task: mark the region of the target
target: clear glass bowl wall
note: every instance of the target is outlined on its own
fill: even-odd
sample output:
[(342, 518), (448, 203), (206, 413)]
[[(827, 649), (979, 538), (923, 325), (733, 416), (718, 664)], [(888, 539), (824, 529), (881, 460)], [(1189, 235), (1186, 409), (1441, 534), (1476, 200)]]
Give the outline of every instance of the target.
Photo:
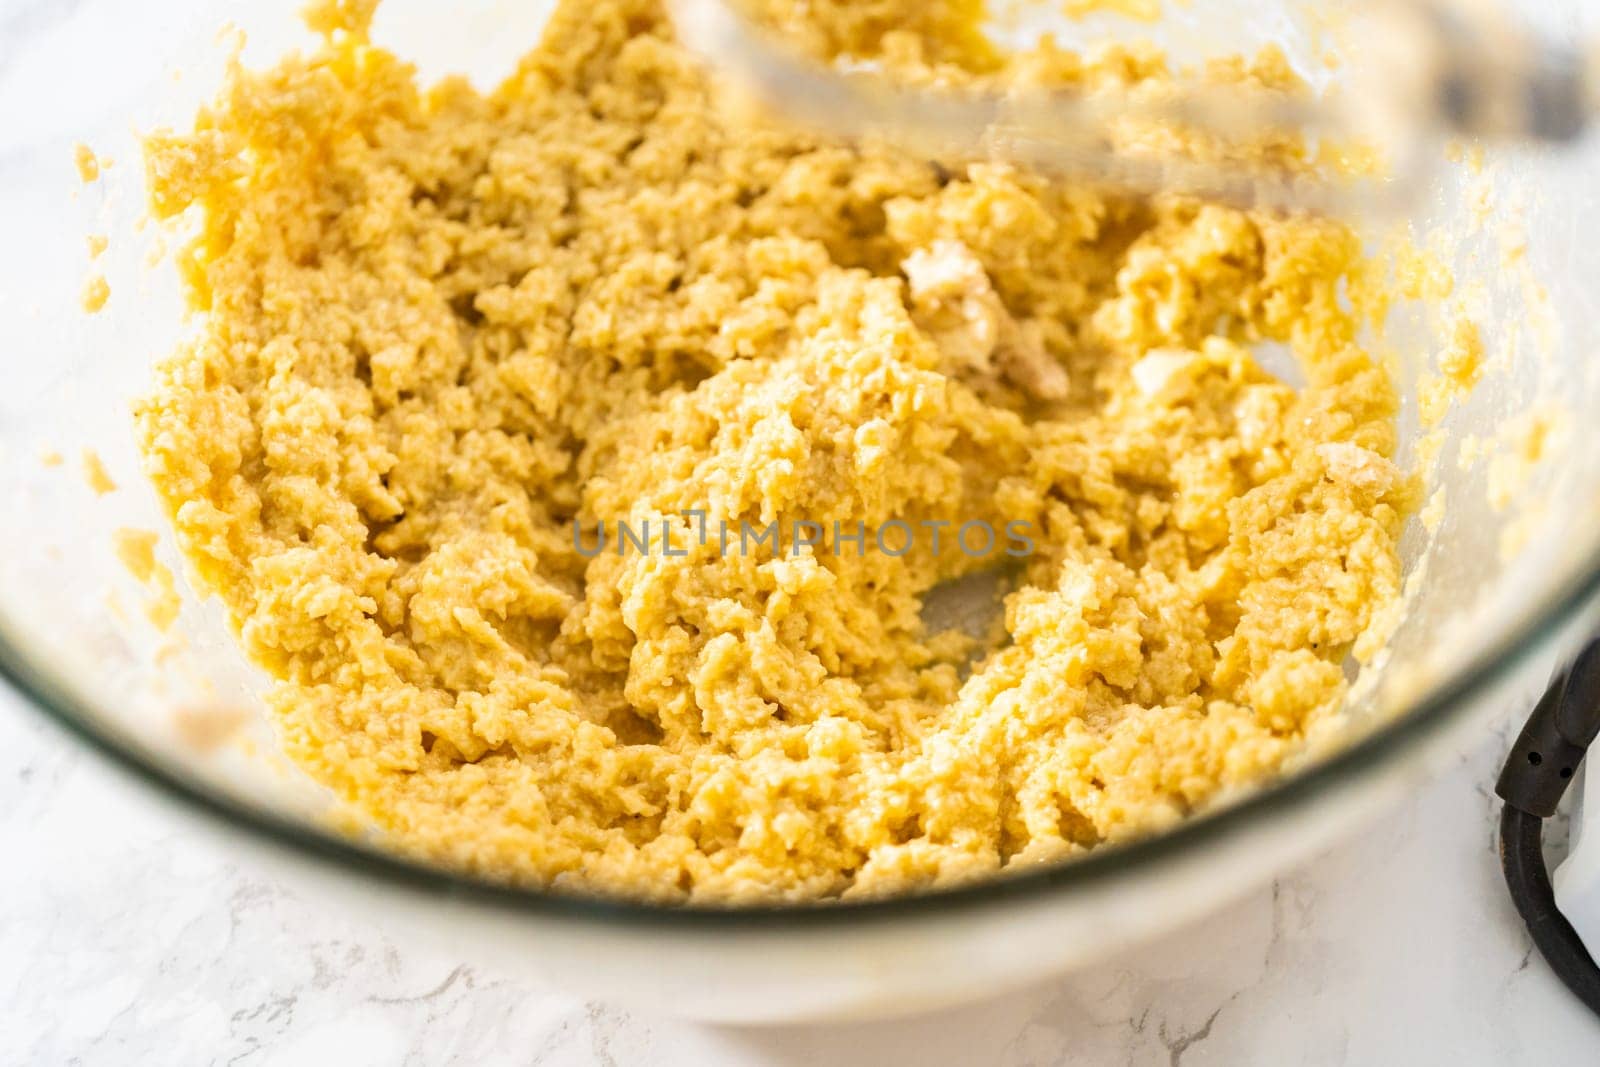
[[(327, 831), (317, 820), (326, 798), (278, 757), (259, 701), (264, 679), (237, 652), (218, 607), (193, 596), (134, 452), (129, 405), (150, 383), (150, 367), (187, 327), (173, 269), (149, 260), (167, 237), (142, 224), (142, 176), (135, 131), (185, 122), (218, 81), (225, 53), (215, 30), (229, 19), (249, 32), (245, 61), (262, 63), (307, 40), (291, 3), (182, 0), (136, 5), (90, 0), (74, 5), (0, 4), (0, 19), (29, 32), (0, 35), (0, 336), (0, 666), (42, 711), (240, 841), (266, 846), (271, 857), (316, 869), (326, 882), (382, 886), (413, 897), (448, 894), (451, 925), (521, 906), (565, 908), (535, 894), (506, 895), (405, 868)], [(1522, 693), (1535, 683), (1554, 642), (1578, 629), (1600, 573), (1600, 441), (1587, 420), (1600, 403), (1600, 319), (1593, 294), (1600, 277), (1600, 147), (1592, 138), (1572, 152), (1494, 151), (1482, 175), (1442, 166), (1412, 230), (1421, 239), (1448, 234), (1440, 247), (1485, 334), (1492, 361), (1484, 383), (1449, 416), (1431, 483), (1447, 495), (1443, 521), (1431, 532), (1415, 521), (1403, 544), (1410, 569), (1424, 568), (1384, 667), (1363, 680), (1350, 723), (1365, 739), (1341, 753), (1311, 761), (1287, 782), (1218, 816), (1229, 834), (1307, 840), (1318, 809), (1346, 801), (1474, 722), (1487, 694)], [(544, 4), (479, 1), (447, 5), (391, 0), (379, 18), (378, 38), (419, 61), (426, 76), (462, 69), (491, 84), (533, 40)], [(1271, 851), (1216, 880), (1197, 879), (1190, 861), (1212, 830), (1187, 828), (1114, 857), (989, 893), (995, 902), (1022, 891), (1089, 916), (1108, 887), (1187, 879), (1192, 891), (1163, 918), (1109, 923), (1123, 937), (1140, 936), (1244, 885), (1290, 853)], [(1273, 39), (1304, 59), (1314, 55), (1310, 23), (1256, 4), (1208, 3), (1179, 8), (1169, 36), (1189, 52), (1242, 51)], [(1501, 510), (1488, 503), (1489, 459), (1462, 461), (1463, 441), (1496, 439), (1513, 420), (1539, 410), (1554, 419), (1546, 454)], [(164, 531), (159, 557), (179, 575), (185, 610), (170, 636), (155, 631), (138, 611), (146, 596), (113, 551), (113, 531), (126, 527)], [(1429, 313), (1400, 308), (1387, 337), (1404, 381), (1406, 456), (1417, 455), (1416, 385), (1437, 348)], [(248, 745), (196, 746), (181, 725), (184, 712), (222, 706), (246, 713)], [(1550, 33), (1571, 39), (1600, 32), (1600, 14), (1575, 0), (1526, 6)], [(101, 315), (85, 316), (79, 298), (91, 269), (84, 238), (108, 233), (111, 249), (91, 268), (107, 275), (113, 295)], [(72, 167), (73, 145), (81, 140), (114, 160), (102, 182), (82, 187)], [(94, 494), (78, 472), (82, 450), (96, 451), (121, 489)], [(666, 916), (647, 908), (597, 906), (580, 914), (606, 926)], [(1474, 223), (1474, 191), (1487, 184), (1495, 208), (1487, 226)], [(1528, 237), (1523, 266), (1507, 267), (1504, 244)], [(49, 451), (65, 456), (63, 468), (40, 462)], [(985, 889), (956, 896), (982, 907)], [(909, 914), (865, 909), (868, 920)], [(842, 910), (824, 922), (857, 922)]]

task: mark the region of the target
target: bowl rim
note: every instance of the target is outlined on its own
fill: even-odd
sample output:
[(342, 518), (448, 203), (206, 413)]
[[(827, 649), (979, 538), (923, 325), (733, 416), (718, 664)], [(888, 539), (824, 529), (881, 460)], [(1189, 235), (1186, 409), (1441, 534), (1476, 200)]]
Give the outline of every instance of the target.
[(1580, 566), (1576, 577), (1405, 711), (1391, 717), (1351, 743), (1230, 803), (1190, 816), (1163, 832), (1120, 844), (1100, 846), (1084, 855), (1016, 874), (924, 892), (880, 898), (734, 906), (666, 903), (513, 886), (427, 864), (339, 835), (329, 829), (227, 796), (177, 772), (104, 726), (75, 691), (33, 663), (12, 636), (10, 621), (0, 612), (0, 677), (41, 713), (100, 756), (168, 798), (228, 828), (242, 828), (259, 841), (338, 870), (381, 881), (391, 888), (524, 916), (614, 926), (749, 931), (794, 928), (832, 928), (977, 910), (1105, 886), (1124, 876), (1194, 854), (1274, 817), (1305, 808), (1333, 790), (1390, 768), (1465, 714), (1473, 692), (1502, 680), (1555, 637), (1600, 595), (1600, 553), (1597, 549)]

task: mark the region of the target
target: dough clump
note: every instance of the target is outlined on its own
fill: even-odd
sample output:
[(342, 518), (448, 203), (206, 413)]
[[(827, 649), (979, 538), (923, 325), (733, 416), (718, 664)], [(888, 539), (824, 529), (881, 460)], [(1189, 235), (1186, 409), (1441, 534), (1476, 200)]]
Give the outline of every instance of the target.
[[(153, 210), (198, 218), (199, 234), (180, 257), (199, 318), (195, 338), (165, 360), (137, 416), (144, 455), (196, 576), (226, 604), (245, 651), (275, 679), (268, 701), (289, 754), (400, 851), (509, 883), (673, 901), (750, 903), (906, 893), (994, 875), (1162, 829), (1225, 793), (1264, 781), (1342, 708), (1345, 660), (1400, 594), (1397, 542), (1408, 492), (1393, 470), (1397, 394), (1340, 293), (1367, 276), (1357, 237), (1342, 224), (1074, 188), (993, 162), (946, 168), (878, 146), (847, 147), (725, 111), (653, 2), (567, 0), (512, 78), (490, 94), (455, 79), (424, 89), (409, 66), (367, 40), (372, 3), (321, 3), (321, 47), (257, 73), (238, 68), (193, 129), (148, 140)], [(993, 571), (1012, 578), (1001, 639), (982, 642), (925, 623), (924, 599), (951, 580)], [(1168, 78), (1159, 56), (1115, 47), (1087, 60), (1052, 51), (1019, 60), (1032, 82)], [(924, 50), (943, 78), (1007, 76), (990, 51), (937, 25)], [(884, 35), (856, 5), (833, 5), (856, 21), (823, 33), (821, 48), (875, 48)], [(1289, 345), (1308, 379), (1298, 390), (1264, 372), (1250, 352), (1257, 341)], [(957, 546), (964, 525), (1028, 530), (1031, 554)], [(651, 551), (594, 550), (598, 532), (649, 522)], [(718, 528), (776, 524), (783, 539), (721, 548)], [(898, 522), (917, 532), (904, 554), (877, 550), (872, 533)], [(891, 37), (900, 63), (916, 62), (917, 26)], [(1233, 76), (1281, 82), (1272, 57)], [(820, 527), (821, 543), (795, 547), (794, 522)]]

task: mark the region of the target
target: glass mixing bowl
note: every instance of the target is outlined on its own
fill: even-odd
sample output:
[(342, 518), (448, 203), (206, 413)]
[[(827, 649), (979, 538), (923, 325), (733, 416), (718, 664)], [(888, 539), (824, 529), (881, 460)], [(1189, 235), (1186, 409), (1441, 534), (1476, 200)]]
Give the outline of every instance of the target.
[[(1600, 277), (1600, 146), (1591, 138), (1570, 152), (1491, 150), (1482, 168), (1441, 165), (1411, 229), (1456, 275), (1455, 294), (1482, 326), (1491, 358), (1482, 384), (1446, 417), (1428, 479), (1446, 505), (1437, 525), (1414, 520), (1403, 541), (1412, 594), (1387, 656), (1357, 681), (1342, 744), (1317, 748), (1276, 783), (1218, 805), (1162, 835), (1001, 881), (900, 900), (736, 911), (661, 907), (510, 890), (409, 863), (326, 823), (326, 796), (279, 758), (258, 698), (264, 679), (237, 652), (218, 607), (192, 595), (166, 535), (156, 553), (178, 575), (184, 610), (170, 634), (149, 625), (140, 611), (149, 596), (117, 558), (115, 530), (165, 530), (133, 449), (129, 402), (149, 386), (150, 366), (185, 328), (174, 270), (149, 262), (165, 238), (139, 223), (144, 196), (135, 130), (187, 122), (217, 82), (225, 53), (215, 29), (229, 19), (249, 32), (245, 62), (264, 62), (307, 40), (290, 1), (49, 4), (7, 0), (0, 2), (0, 223), (9, 245), (0, 269), (0, 329), (6, 369), (0, 416), (0, 672), (42, 712), (237, 851), (256, 854), (277, 878), (407, 938), (438, 941), (463, 960), (544, 977), (563, 989), (702, 1018), (749, 1021), (898, 1012), (996, 991), (1093, 960), (1220, 906), (1358, 826), (1540, 689), (1555, 654), (1593, 622), (1600, 581), (1600, 439), (1585, 420), (1600, 400), (1600, 327), (1591, 283)], [(425, 77), (459, 69), (491, 83), (533, 39), (543, 7), (527, 2), (391, 0), (379, 15), (378, 40), (419, 61)], [(1271, 39), (1310, 70), (1328, 45), (1322, 19), (1220, 2), (1181, 8), (1165, 36), (1190, 50), (1247, 51)], [(1425, 307), (1397, 307), (1386, 341), (1404, 386), (1406, 459), (1427, 458), (1415, 397), (1436, 351), (1437, 317)], [(1600, 12), (1578, 0), (1523, 5), (1547, 33), (1568, 41), (1596, 38)], [(100, 182), (82, 186), (73, 168), (76, 141), (112, 158)], [(109, 278), (111, 298), (101, 315), (84, 315), (80, 298), (91, 270)], [(84, 449), (99, 456), (118, 491), (95, 493), (79, 470)], [(85, 235), (109, 234), (111, 247), (91, 266)], [(1103, 33), (1093, 21), (1070, 32)]]

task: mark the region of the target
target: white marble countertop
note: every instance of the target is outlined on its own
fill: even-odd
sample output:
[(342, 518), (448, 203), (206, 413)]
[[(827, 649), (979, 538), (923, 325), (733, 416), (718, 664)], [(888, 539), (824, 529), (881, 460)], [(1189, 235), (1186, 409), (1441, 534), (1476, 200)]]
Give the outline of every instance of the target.
[(922, 1018), (880, 1023), (760, 1029), (697, 1026), (543, 995), (513, 975), (486, 973), (333, 918), (188, 832), (186, 823), (5, 693), (0, 698), (0, 921), (0, 1064), (114, 1063), (550, 1065), (919, 1064), (1360, 1065), (1398, 1063), (1485, 1065), (1594, 1062), (1600, 1027), (1534, 957), (1503, 893), (1490, 836), (1497, 808), (1487, 788), (1507, 739), (1487, 736), (1482, 749), (1369, 831), (1221, 915), (1093, 970), (1020, 995)]

